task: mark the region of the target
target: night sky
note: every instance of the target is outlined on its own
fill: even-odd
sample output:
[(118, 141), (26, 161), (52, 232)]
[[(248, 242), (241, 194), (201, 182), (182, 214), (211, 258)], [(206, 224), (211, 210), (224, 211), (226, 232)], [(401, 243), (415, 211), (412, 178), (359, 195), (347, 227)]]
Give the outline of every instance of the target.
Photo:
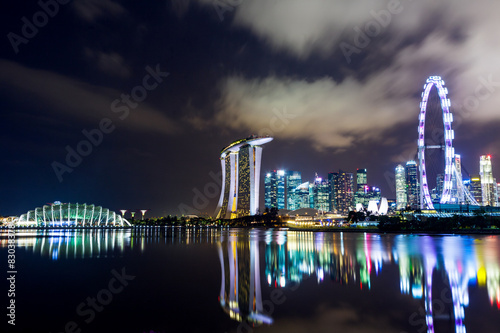
[[(262, 172), (280, 168), (301, 171), (304, 182), (340, 169), (353, 172), (358, 168), (368, 168), (368, 184), (381, 187), (383, 197), (394, 198), (393, 175), (395, 166), (415, 157), (420, 96), (427, 76), (442, 75), (448, 88), (454, 114), (455, 148), (469, 173), (479, 174), (479, 155), (492, 154), (494, 176), (500, 178), (500, 63), (500, 2), (493, 0), (394, 1), (260, 0), (179, 0), (172, 1), (47, 0), (46, 15), (38, 1), (10, 1), (1, 12), (2, 46), (0, 50), (1, 170), (0, 215), (16, 215), (54, 201), (95, 204), (112, 209), (151, 209), (147, 216), (188, 213), (213, 213), (219, 197), (220, 150), (231, 142), (253, 134), (270, 135), (276, 139), (264, 146)], [(87, 156), (67, 157), (69, 148)]]

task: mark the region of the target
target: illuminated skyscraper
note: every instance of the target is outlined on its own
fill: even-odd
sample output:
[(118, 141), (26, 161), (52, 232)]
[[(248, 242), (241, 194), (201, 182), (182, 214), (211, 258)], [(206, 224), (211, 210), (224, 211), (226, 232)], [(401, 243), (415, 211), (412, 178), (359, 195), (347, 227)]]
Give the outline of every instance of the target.
[(440, 173), (436, 175), (436, 187), (431, 190), (431, 196), (433, 203), (439, 203), (440, 201), (443, 190), (444, 182), (444, 177), (445, 175), (441, 173)]
[(275, 170), (266, 174), (265, 183), (265, 207), (270, 208), (285, 209), (286, 205), (285, 194), (285, 170)]
[(398, 210), (402, 210), (406, 208), (407, 204), (406, 178), (405, 173), (405, 169), (402, 165), (398, 165), (395, 170), (396, 195), (396, 209)]
[(301, 173), (297, 171), (287, 171), (286, 176), (286, 209), (291, 210), (295, 210), (300, 208), (298, 196), (298, 188), (302, 182)]
[(330, 201), (329, 210), (331, 212), (335, 212), (336, 210), (336, 204), (334, 190), (335, 181), (334, 180), (336, 173), (335, 173), (332, 172), (328, 173), (328, 180), (330, 188), (329, 191), (329, 203)]
[(491, 155), (484, 155), (480, 157), (480, 172), (482, 195), (482, 204), (485, 206), (497, 206), (498, 200), (496, 193), (496, 183), (493, 177), (492, 170)]
[(275, 182), (275, 173), (267, 172), (265, 178), (265, 190), (264, 194), (265, 202), (265, 207), (268, 208), (272, 208), (274, 203), (275, 206), (276, 204), (276, 192), (272, 191), (273, 185)]
[(280, 209), (285, 209), (286, 207), (285, 186), (285, 171), (283, 170), (278, 170), (277, 173), (276, 181), (277, 195), (277, 208)]
[(477, 176), (472, 176), (469, 183), (465, 185), (467, 186), (469, 191), (476, 201), (480, 204), (482, 203), (482, 194), (481, 183), (481, 179), (479, 175), (475, 175)]
[(297, 199), (298, 205), (297, 209), (304, 208), (308, 208), (310, 207), (309, 198), (310, 197), (309, 192), (310, 183), (309, 182), (305, 182), (297, 187), (295, 190), (295, 194)]
[(312, 208), (325, 212), (328, 212), (330, 207), (329, 198), (330, 200), (330, 186), (328, 181), (321, 178), (316, 175), (314, 184), (312, 188), (313, 189), (312, 198), (313, 203)]
[(367, 179), (367, 170), (365, 169), (357, 169), (356, 178), (356, 187), (355, 200), (355, 204), (356, 206), (359, 202), (360, 203), (365, 207), (367, 207), (369, 200), (366, 195)]
[(497, 199), (500, 204), (500, 183), (497, 183)]
[(499, 194), (498, 190), (498, 186), (496, 178), (494, 178), (494, 187), (493, 185), (494, 190), (494, 194), (495, 202), (496, 200), (495, 206), (500, 206), (500, 204), (498, 198)]
[(353, 174), (344, 172), (340, 169), (339, 172), (332, 175), (333, 183), (333, 201), (336, 209), (338, 213), (343, 214), (347, 214), (352, 209), (354, 202), (354, 181)]
[(315, 209), (314, 208), (314, 183), (310, 183), (309, 186), (309, 208)]
[(222, 183), (221, 194), (217, 209), (217, 218), (234, 218), (251, 215), (256, 215), (259, 210), (259, 196), (260, 174), (262, 150), (262, 145), (273, 140), (271, 137), (262, 137), (252, 136), (245, 139), (236, 141), (226, 147), (221, 151)]
[(407, 161), (405, 169), (406, 182), (407, 196), (407, 205), (410, 206), (410, 209), (418, 209), (420, 206), (420, 196), (419, 192), (418, 171), (417, 163), (414, 161)]

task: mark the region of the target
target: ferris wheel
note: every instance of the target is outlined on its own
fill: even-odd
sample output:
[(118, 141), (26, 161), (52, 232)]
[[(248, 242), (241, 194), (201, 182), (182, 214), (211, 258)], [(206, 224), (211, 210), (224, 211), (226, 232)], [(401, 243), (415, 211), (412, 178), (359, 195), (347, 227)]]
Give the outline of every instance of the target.
[[(451, 103), (448, 97), (448, 90), (440, 76), (431, 76), (427, 80), (422, 93), (422, 100), (420, 104), (420, 110), (418, 132), (418, 152), (420, 175), (420, 205), (421, 209), (434, 209), (434, 207), (429, 188), (429, 183), (428, 174), (431, 167), (428, 163), (429, 156), (438, 155), (445, 159), (438, 162), (441, 172), (438, 174), (441, 178), (441, 183), (437, 185), (434, 191), (438, 190), (437, 196), (441, 204), (445, 204), (450, 201), (453, 184), (452, 178), (455, 170), (454, 165), (455, 152), (453, 146), (454, 132), (452, 129), (453, 116), (450, 110)], [(430, 110), (440, 108), (442, 112), (442, 121), (444, 131), (439, 135), (434, 135), (434, 141), (426, 136), (426, 115)], [(437, 91), (437, 95), (432, 92), (434, 87)], [(431, 100), (429, 97), (431, 93), (435, 96)], [(431, 154), (434, 152), (441, 152), (437, 153)]]

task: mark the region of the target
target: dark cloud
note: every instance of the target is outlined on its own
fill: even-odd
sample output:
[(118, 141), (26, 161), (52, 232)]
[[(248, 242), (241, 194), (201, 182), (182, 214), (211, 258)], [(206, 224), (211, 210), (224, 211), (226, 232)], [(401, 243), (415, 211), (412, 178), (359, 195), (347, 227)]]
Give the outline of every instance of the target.
[(86, 47), (85, 53), (91, 62), (96, 64), (96, 67), (101, 71), (110, 75), (115, 76), (122, 78), (126, 78), (130, 77), (130, 70), (124, 62), (123, 57), (117, 53), (106, 53), (98, 51), (94, 51)]
[[(115, 113), (112, 109), (112, 104), (116, 99), (121, 100), (122, 92), (108, 88), (95, 86), (61, 75), (52, 72), (25, 67), (18, 64), (6, 61), (0, 61), (0, 82), (10, 90), (11, 96), (20, 102), (36, 108), (55, 117), (59, 117), (81, 121), (87, 124), (92, 123), (97, 123), (105, 117), (118, 119), (118, 115), (123, 116), (125, 112)], [(177, 127), (163, 112), (148, 105), (146, 101), (137, 104), (136, 109), (130, 108), (126, 118), (123, 122), (125, 128), (146, 131), (156, 131), (167, 134), (175, 132)], [(31, 96), (23, 100), (22, 96)]]
[(72, 2), (76, 12), (81, 18), (90, 23), (94, 22), (100, 19), (106, 19), (110, 17), (114, 17), (117, 18), (126, 14), (127, 12), (123, 6), (116, 1), (108, 0), (80, 0), (78, 1)]

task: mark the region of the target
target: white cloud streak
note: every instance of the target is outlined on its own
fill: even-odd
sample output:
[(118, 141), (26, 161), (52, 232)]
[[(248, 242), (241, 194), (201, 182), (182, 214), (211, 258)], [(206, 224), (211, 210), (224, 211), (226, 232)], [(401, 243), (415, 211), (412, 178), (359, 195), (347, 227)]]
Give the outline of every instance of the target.
[[(490, 0), (475, 1), (451, 0), (437, 2), (430, 0), (415, 1), (401, 0), (399, 13), (391, 15), (390, 23), (378, 35), (373, 37), (369, 47), (360, 49), (366, 55), (358, 70), (369, 69), (370, 74), (361, 81), (349, 76), (337, 83), (329, 77), (307, 80), (293, 76), (285, 77), (271, 76), (259, 79), (247, 79), (241, 76), (232, 76), (224, 79), (221, 85), (222, 96), (219, 107), (218, 124), (238, 129), (244, 128), (257, 132), (260, 128), (268, 126), (270, 110), (287, 106), (288, 111), (298, 117), (277, 135), (283, 138), (311, 139), (317, 148), (349, 148), (358, 140), (383, 140), (384, 132), (401, 122), (417, 121), (419, 95), (426, 78), (431, 75), (441, 75), (449, 87), (453, 113), (464, 120), (479, 123), (500, 121), (498, 110), (500, 103), (500, 68), (497, 58), (500, 53), (500, 25), (497, 14), (500, 9), (500, 3)], [(288, 52), (290, 56), (303, 60), (306, 67), (308, 57), (312, 54), (339, 59), (342, 54), (338, 43), (346, 42), (354, 45), (354, 26), (364, 30), (367, 22), (376, 21), (372, 13), (387, 9), (389, 1), (273, 0), (246, 0), (234, 9), (233, 26), (247, 29), (263, 40), (274, 51)], [(479, 88), (482, 95), (476, 106), (471, 101), (476, 97)], [(338, 64), (339, 68), (351, 68), (346, 62)], [(381, 64), (380, 59), (390, 59), (387, 64)], [(199, 0), (207, 5), (211, 2)]]

